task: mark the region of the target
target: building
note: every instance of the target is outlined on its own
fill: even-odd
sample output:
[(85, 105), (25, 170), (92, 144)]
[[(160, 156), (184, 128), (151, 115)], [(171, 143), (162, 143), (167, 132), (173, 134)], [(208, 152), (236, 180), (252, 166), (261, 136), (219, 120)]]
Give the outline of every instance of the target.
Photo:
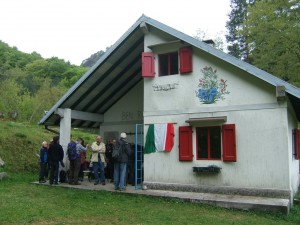
[(104, 139), (118, 136), (123, 131), (128, 133), (128, 141), (134, 142), (136, 124), (142, 124), (145, 141), (150, 126), (169, 123), (174, 129), (174, 142), (171, 151), (160, 151), (144, 155), (144, 183), (151, 188), (202, 191), (218, 193), (231, 193), (266, 196), (282, 196), (292, 199), (299, 186), (300, 135), (297, 128), (300, 117), (300, 89), (268, 73), (216, 49), (208, 44), (197, 40), (157, 21), (143, 15), (102, 57), (47, 113), (39, 123), (47, 126), (60, 126), (61, 142), (65, 150), (69, 140), (71, 127), (97, 127)]

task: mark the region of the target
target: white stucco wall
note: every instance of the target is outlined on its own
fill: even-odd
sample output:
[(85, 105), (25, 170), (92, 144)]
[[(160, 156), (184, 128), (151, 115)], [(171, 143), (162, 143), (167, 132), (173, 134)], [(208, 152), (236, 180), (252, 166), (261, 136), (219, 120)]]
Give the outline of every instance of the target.
[[(175, 183), (241, 187), (268, 188), (289, 189), (289, 177), (287, 148), (286, 129), (283, 125), (284, 121), (285, 108), (280, 109), (266, 109), (208, 113), (188, 114), (169, 116), (157, 116), (154, 118), (145, 118), (145, 123), (175, 122), (175, 143), (173, 149), (170, 153), (154, 153), (145, 155), (145, 181), (158, 182)], [(237, 162), (223, 162), (220, 160), (198, 160), (194, 157), (193, 162), (180, 162), (178, 144), (179, 136), (178, 131), (179, 126), (189, 125), (184, 122), (191, 116), (200, 117), (212, 116), (227, 116), (228, 124), (234, 123), (236, 127), (237, 155)], [(192, 172), (192, 166), (208, 166), (213, 164), (222, 167), (221, 173), (214, 175), (198, 175)], [(194, 156), (196, 156), (196, 128), (193, 128), (193, 150)], [(278, 121), (275, 123), (271, 122), (274, 120)], [(272, 120), (269, 119), (272, 114)]]
[[(104, 123), (101, 124), (100, 129), (100, 134), (104, 137), (105, 132), (118, 132), (119, 135), (121, 132), (134, 133), (135, 131), (135, 124), (143, 122), (143, 82), (140, 82), (133, 88), (123, 97), (104, 114)], [(127, 142), (134, 142), (134, 135), (127, 135)]]
[[(144, 124), (175, 122), (175, 144), (171, 153), (154, 153), (145, 155), (145, 181), (152, 182), (189, 184), (238, 187), (271, 188), (289, 190), (296, 184), (294, 180), (291, 185), (290, 174), (295, 174), (296, 162), (290, 172), (291, 156), (289, 152), (290, 142), (288, 135), (289, 129), (287, 119), (287, 106), (285, 102), (278, 104), (275, 95), (275, 88), (265, 82), (206, 53), (193, 49), (193, 72), (185, 75), (175, 75), (162, 77), (144, 78)], [(178, 142), (179, 138), (178, 134), (179, 126), (189, 126), (185, 121), (191, 118), (214, 117), (227, 116), (227, 124), (236, 124), (237, 154), (237, 163), (212, 160), (198, 160), (194, 157), (193, 162), (179, 162)], [(217, 69), (217, 76), (227, 81), (229, 94), (224, 96), (225, 100), (220, 100), (213, 104), (204, 104), (200, 102), (195, 93), (198, 88), (199, 79), (203, 76), (200, 69), (206, 66)], [(192, 172), (192, 166), (206, 166), (214, 164), (222, 168), (221, 173), (213, 175), (197, 174)], [(147, 45), (160, 44), (163, 40), (150, 33), (145, 38), (145, 51), (150, 51)], [(177, 83), (176, 88), (168, 91), (154, 91), (153, 86)], [(196, 131), (194, 126), (193, 131), (193, 150), (196, 157)], [(158, 59), (158, 54), (168, 52), (167, 49), (160, 50), (154, 49), (155, 58)], [(155, 61), (155, 68), (158, 72), (158, 60)], [(169, 51), (173, 51), (176, 45), (172, 44)], [(145, 137), (148, 129), (147, 124), (144, 129)], [(208, 126), (211, 124), (198, 124), (198, 126)], [(178, 43), (177, 48), (183, 45)]]
[(289, 168), (290, 184), (290, 188), (293, 192), (294, 194), (298, 191), (299, 185), (299, 179), (300, 181), (299, 172), (299, 160), (297, 160), (296, 161), (294, 153), (295, 155), (293, 136), (293, 129), (297, 129), (298, 127), (297, 121), (294, 114), (291, 110), (288, 110), (287, 116), (288, 120), (288, 141), (289, 145), (288, 150)]

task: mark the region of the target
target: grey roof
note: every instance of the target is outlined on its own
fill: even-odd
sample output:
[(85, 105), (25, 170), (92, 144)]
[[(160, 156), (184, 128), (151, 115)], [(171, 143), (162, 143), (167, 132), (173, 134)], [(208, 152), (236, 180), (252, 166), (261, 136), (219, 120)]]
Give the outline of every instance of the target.
[[(47, 113), (40, 121), (39, 124), (51, 125), (55, 125), (59, 124), (59, 119), (54, 113), (57, 108), (69, 108), (76, 110), (103, 114), (133, 87), (142, 80), (141, 71), (141, 54), (144, 49), (144, 35), (140, 28), (140, 24), (144, 23), (164, 32), (195, 47), (235, 66), (274, 86), (281, 85), (285, 86), (286, 91), (296, 112), (298, 120), (300, 120), (300, 89), (254, 66), (221, 51), (207, 44), (166, 25), (144, 15), (142, 15), (120, 38), (114, 45), (110, 47), (94, 66), (87, 71), (65, 94)], [(96, 127), (100, 124), (91, 122), (73, 120), (71, 125), (78, 126)]]

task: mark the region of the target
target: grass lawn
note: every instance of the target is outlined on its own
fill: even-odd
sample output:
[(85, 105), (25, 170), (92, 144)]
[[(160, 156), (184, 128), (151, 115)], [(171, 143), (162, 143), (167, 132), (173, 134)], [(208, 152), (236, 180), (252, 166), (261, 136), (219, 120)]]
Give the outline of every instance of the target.
[(245, 212), (236, 210), (224, 209), (216, 207), (179, 201), (168, 199), (129, 195), (122, 193), (114, 193), (68, 189), (59, 187), (41, 186), (28, 183), (35, 180), (37, 176), (28, 173), (18, 174), (9, 173), (10, 177), (0, 182), (0, 224), (107, 224), (215, 224), (220, 224), (224, 225), (229, 224), (255, 224), (259, 225), (264, 224), (276, 224), (280, 225), (289, 224), (300, 224), (300, 206), (294, 206), (289, 216), (282, 215), (268, 214), (260, 212)]

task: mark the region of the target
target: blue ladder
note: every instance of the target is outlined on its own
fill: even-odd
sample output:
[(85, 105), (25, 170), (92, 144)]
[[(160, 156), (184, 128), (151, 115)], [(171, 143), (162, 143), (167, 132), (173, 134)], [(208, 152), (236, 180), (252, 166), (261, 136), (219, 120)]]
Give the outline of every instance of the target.
[(143, 124), (136, 124), (135, 137), (135, 189), (142, 189), (144, 175), (143, 166), (143, 161), (144, 157), (143, 150)]

